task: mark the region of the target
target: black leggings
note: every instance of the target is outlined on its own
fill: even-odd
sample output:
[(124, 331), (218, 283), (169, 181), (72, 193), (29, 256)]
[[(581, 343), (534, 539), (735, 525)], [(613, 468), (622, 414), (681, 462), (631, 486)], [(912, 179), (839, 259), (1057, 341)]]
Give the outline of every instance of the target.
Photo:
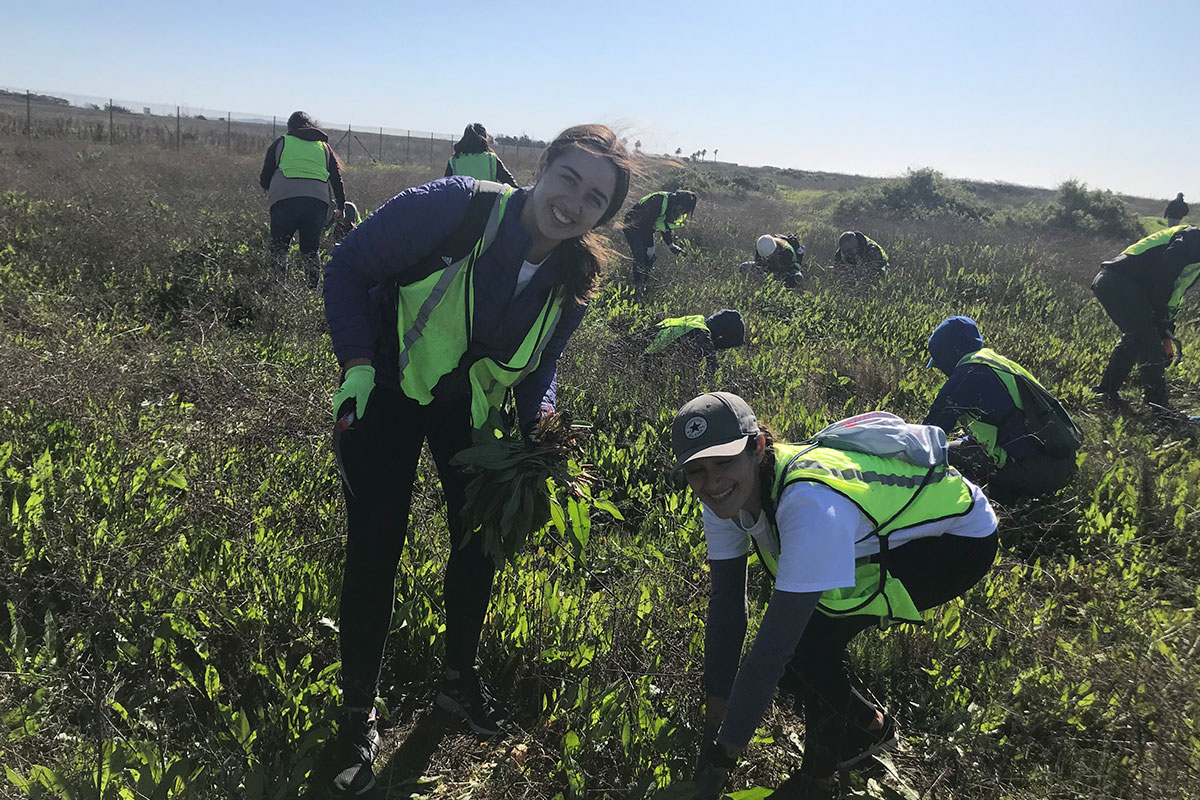
[[(795, 691), (805, 717), (805, 770), (820, 774), (832, 774), (848, 723), (864, 729), (875, 720), (877, 708), (854, 689), (846, 651), (849, 641), (859, 633), (878, 624), (878, 618), (861, 615), (830, 617), (818, 611), (812, 615), (781, 684)], [(912, 540), (889, 552), (887, 564), (888, 571), (903, 582), (918, 609), (924, 611), (965, 593), (990, 570), (997, 550), (998, 536), (994, 531), (989, 537), (973, 538), (948, 535)]]
[(1125, 382), (1136, 363), (1146, 402), (1166, 406), (1168, 401), (1165, 373), (1166, 362), (1161, 343), (1162, 336), (1155, 319), (1154, 309), (1145, 290), (1124, 275), (1102, 269), (1094, 279), (1091, 288), (1105, 310), (1122, 334), (1111, 354), (1098, 388), (1102, 392), (1116, 393)]
[(460, 514), (464, 503), (465, 475), (448, 463), (453, 455), (471, 444), (471, 428), (468, 402), (436, 401), (425, 407), (396, 391), (376, 386), (364, 415), (342, 438), (343, 461), (352, 492), (347, 491), (348, 533), (340, 609), (342, 679), (347, 706), (370, 707), (377, 693), (379, 672), (395, 598), (395, 577), (407, 534), (412, 494), (423, 441), (428, 439), (446, 500), (450, 540), (443, 590), (446, 624), (446, 667), (463, 671), (474, 664), (494, 577), (494, 561), (481, 550), (480, 537), (472, 537), (463, 548)]

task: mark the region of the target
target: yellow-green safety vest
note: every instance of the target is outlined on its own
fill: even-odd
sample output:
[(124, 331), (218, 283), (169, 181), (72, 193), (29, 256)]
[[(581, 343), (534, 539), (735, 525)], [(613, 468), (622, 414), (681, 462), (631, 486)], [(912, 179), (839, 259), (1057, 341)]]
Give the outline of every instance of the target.
[(883, 247), (869, 237), (864, 234), (864, 238), (866, 242), (878, 248), (882, 258), (885, 262), (889, 260), (886, 252)]
[[(830, 616), (859, 615), (878, 616), (881, 629), (902, 622), (922, 623), (923, 619), (902, 582), (886, 572), (887, 537), (896, 531), (968, 514), (974, 506), (973, 493), (958, 471), (946, 464), (928, 468), (910, 464), (902, 460), (814, 445), (775, 444), (775, 475), (769, 496), (776, 508), (785, 489), (799, 482), (821, 483), (849, 500), (873, 523), (880, 547), (880, 560), (860, 559), (855, 569), (855, 586), (828, 590), (822, 593), (817, 609)], [(778, 572), (778, 557), (756, 546), (756, 551), (773, 578)], [(768, 518), (777, 546), (781, 540), (773, 518)]]
[[(1001, 382), (1017, 409), (1025, 411), (1015, 376), (1020, 375), (1044, 390), (1040, 383), (1024, 368), (1015, 362), (1000, 355), (990, 348), (983, 348), (960, 358), (958, 365), (977, 363), (988, 366)], [(984, 445), (989, 457), (998, 468), (1004, 468), (1008, 461), (1008, 452), (997, 443), (998, 427), (985, 422), (974, 413), (968, 411), (963, 414), (966, 426), (974, 439)]]
[(329, 178), (327, 152), (322, 141), (307, 141), (286, 133), (283, 137), (282, 153), (279, 158), (278, 168), (286, 178), (299, 178), (314, 179), (327, 182)]
[[(432, 391), (441, 378), (456, 368), (471, 344), (474, 301), (474, 264), (495, 239), (513, 188), (506, 186), (496, 199), (482, 237), (468, 255), (416, 282), (399, 288), (397, 329), (399, 340), (398, 364), (401, 388), (407, 396), (426, 406), (432, 401)], [(555, 289), (551, 294), (538, 317), (511, 358), (504, 363), (486, 357), (475, 361), (468, 369), (471, 397), (472, 425), (478, 429), (484, 426), (492, 409), (500, 407), (507, 391), (535, 370), (561, 316), (564, 292)]]
[(451, 157), (450, 162), (451, 169), (455, 175), (469, 176), (481, 180), (488, 180), (495, 181), (497, 176), (497, 156), (490, 152), (481, 152), (483, 153), (457, 154)]
[(657, 196), (661, 196), (661, 206), (657, 217), (654, 223), (653, 230), (661, 232), (682, 227), (687, 220), (688, 214), (684, 213), (674, 220), (667, 220), (667, 208), (669, 201), (669, 193), (663, 191), (651, 193), (643, 197), (639, 201), (639, 205), (644, 202)]
[[(1186, 265), (1176, 280), (1168, 302), (1169, 319), (1173, 322), (1177, 319), (1178, 314), (1184, 295), (1200, 275), (1200, 261)], [(1132, 256), (1140, 255), (1153, 248), (1168, 245), (1175, 235), (1189, 226), (1185, 224), (1163, 229), (1152, 234), (1127, 247), (1121, 254)]]
[(691, 330), (700, 330), (709, 331), (705, 317), (701, 315), (690, 315), (677, 318), (664, 319), (656, 326), (661, 329), (657, 336), (645, 350), (644, 354), (651, 355), (660, 353)]

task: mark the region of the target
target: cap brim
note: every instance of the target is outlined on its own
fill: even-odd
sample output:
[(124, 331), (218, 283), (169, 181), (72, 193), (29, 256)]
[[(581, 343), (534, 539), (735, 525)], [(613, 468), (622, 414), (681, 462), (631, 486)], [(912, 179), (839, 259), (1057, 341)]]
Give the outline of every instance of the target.
[(673, 475), (678, 473), (686, 463), (702, 458), (715, 457), (725, 457), (737, 455), (746, 449), (746, 440), (744, 436), (726, 443), (710, 446), (687, 456), (676, 462), (672, 470)]

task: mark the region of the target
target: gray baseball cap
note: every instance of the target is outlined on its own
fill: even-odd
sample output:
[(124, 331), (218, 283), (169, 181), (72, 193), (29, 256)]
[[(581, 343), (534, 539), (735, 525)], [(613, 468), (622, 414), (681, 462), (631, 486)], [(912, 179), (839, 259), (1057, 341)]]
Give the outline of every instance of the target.
[(672, 444), (676, 461), (673, 474), (688, 462), (699, 458), (736, 455), (744, 450), (746, 438), (760, 433), (755, 416), (746, 402), (738, 396), (727, 392), (705, 393), (684, 405), (677, 413), (672, 425)]

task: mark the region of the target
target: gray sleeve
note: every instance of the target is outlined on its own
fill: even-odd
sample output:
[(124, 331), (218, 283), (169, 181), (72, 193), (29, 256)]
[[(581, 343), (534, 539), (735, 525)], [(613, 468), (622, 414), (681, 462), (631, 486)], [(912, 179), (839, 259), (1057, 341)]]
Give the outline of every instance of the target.
[(747, 555), (736, 558), (709, 561), (712, 585), (708, 607), (705, 634), (705, 652), (704, 681), (707, 694), (728, 699), (736, 677), (747, 626), (748, 610), (746, 595)]
[(746, 659), (737, 673), (719, 736), (737, 746), (745, 746), (750, 740), (772, 698), (784, 670), (793, 655), (820, 597), (820, 592), (797, 593), (775, 590), (773, 594), (758, 633)]

